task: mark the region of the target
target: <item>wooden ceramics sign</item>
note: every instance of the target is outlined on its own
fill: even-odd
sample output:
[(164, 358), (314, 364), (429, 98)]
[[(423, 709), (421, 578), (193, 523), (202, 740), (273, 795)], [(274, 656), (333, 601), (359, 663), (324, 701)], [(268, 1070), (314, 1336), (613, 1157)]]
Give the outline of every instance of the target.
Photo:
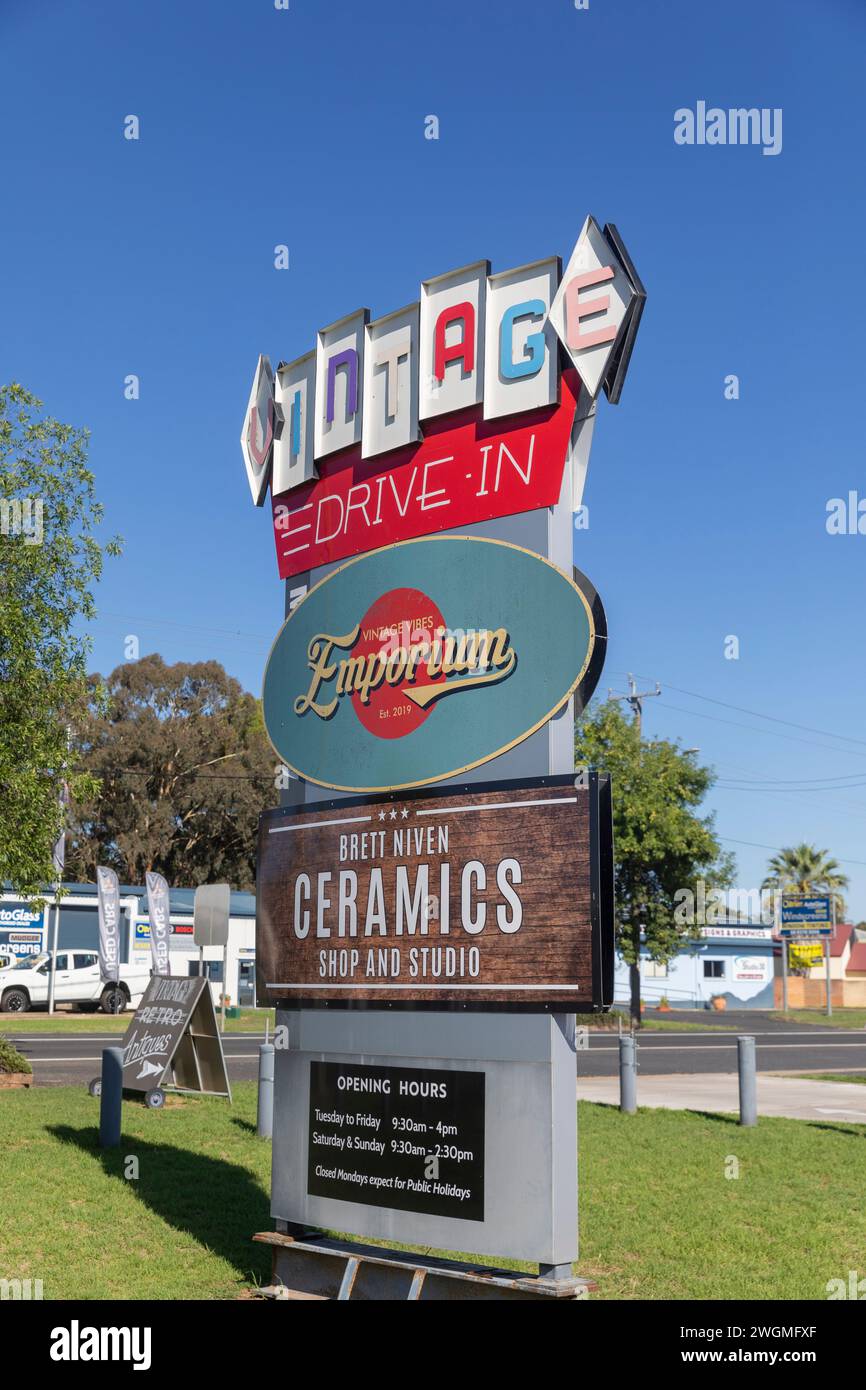
[(607, 1006), (612, 1000), (612, 853), (609, 782), (595, 773), (545, 778), (377, 800), (349, 799), (267, 811), (260, 820), (257, 895), (257, 996), (286, 1004), (430, 1007), (514, 1007), (575, 1012)]

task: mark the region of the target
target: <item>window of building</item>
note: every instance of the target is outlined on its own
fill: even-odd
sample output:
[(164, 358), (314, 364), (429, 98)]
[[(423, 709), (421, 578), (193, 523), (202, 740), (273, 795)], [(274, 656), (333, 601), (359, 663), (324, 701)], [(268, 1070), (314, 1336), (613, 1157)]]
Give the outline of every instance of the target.
[(724, 960), (705, 960), (703, 962), (703, 977), (706, 979), (720, 979), (725, 977), (725, 964)]
[(642, 962), (642, 973), (645, 979), (666, 979), (668, 976), (668, 968), (667, 963), (658, 962), (647, 959)]
[[(205, 973), (210, 982), (221, 984), (223, 981), (223, 961), (204, 961)], [(194, 977), (199, 975), (199, 962), (195, 960), (188, 961), (188, 975)]]

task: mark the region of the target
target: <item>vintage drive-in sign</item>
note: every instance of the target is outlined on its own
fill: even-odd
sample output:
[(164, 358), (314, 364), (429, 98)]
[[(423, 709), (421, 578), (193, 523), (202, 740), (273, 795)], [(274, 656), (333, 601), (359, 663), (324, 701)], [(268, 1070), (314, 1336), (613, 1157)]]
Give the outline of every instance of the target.
[(388, 800), (349, 799), (266, 811), (260, 819), (257, 883), (257, 997), (286, 1004), (442, 1007), (450, 1006), (576, 1010), (600, 1008), (612, 1001), (613, 964), (612, 909), (613, 878), (609, 780), (591, 773), (458, 788)]
[(264, 678), (263, 709), (268, 735), (282, 763), (304, 780), (342, 791), (380, 792), (423, 785), (450, 778), (499, 756), (541, 727), (573, 696), (578, 714), (590, 698), (605, 659), (606, 625), (601, 602), (587, 579), (576, 571), (574, 579), (537, 554), (505, 542), (464, 536), (439, 536), (402, 543), (347, 562), (316, 585), (290, 613), (272, 648)]
[(559, 499), (565, 462), (592, 414), (602, 386), (613, 402), (618, 401), (646, 294), (615, 227), (602, 228), (589, 216), (565, 270), (556, 256), (493, 275), (485, 260), (423, 282), (419, 301), (374, 321), (363, 308), (319, 331), (314, 350), (273, 370), (267, 356), (259, 359), (241, 431), (241, 446), (253, 501), (262, 506), (270, 483), (279, 570), (283, 577), (399, 540), (550, 505)]

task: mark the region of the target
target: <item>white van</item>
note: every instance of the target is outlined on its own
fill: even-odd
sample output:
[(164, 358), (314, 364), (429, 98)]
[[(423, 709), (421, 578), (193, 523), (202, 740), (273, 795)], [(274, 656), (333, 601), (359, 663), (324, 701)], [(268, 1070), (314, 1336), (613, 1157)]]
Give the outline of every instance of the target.
[[(105, 1013), (119, 1013), (130, 1007), (137, 1007), (150, 979), (149, 967), (136, 965), (121, 965), (118, 985), (103, 981), (100, 975), (98, 956), (93, 950), (65, 949), (57, 953), (54, 998), (56, 1004), (98, 1005)], [(0, 1012), (24, 1012), (48, 1003), (51, 959), (47, 952), (29, 956), (0, 971)]]

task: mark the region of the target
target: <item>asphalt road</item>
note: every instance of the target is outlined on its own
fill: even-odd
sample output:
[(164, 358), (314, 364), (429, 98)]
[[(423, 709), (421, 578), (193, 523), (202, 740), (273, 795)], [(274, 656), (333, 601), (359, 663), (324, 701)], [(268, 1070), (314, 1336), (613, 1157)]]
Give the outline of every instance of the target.
[[(73, 1035), (24, 1033), (16, 1036), (13, 1028), (6, 1028), (5, 1034), (21, 1053), (31, 1061), (35, 1085), (84, 1085), (100, 1073), (102, 1048), (119, 1044), (122, 1034), (101, 1034), (97, 1032)], [(259, 1044), (264, 1041), (264, 1034), (250, 1035), (233, 1033), (223, 1036), (230, 1081), (254, 1080), (257, 1076)]]
[[(866, 1072), (866, 1031), (791, 1024), (763, 1015), (728, 1016), (725, 1023), (734, 1025), (731, 1031), (667, 1032), (641, 1032), (638, 1044), (639, 1071), (646, 1075), (735, 1072), (737, 1068), (736, 1036), (747, 1033), (755, 1037), (758, 1070), (764, 1072)], [(118, 1034), (99, 1034), (97, 1025), (92, 1033), (73, 1035), (51, 1034), (15, 1034), (14, 1027), (4, 1030), (20, 1051), (31, 1060), (36, 1085), (84, 1084), (100, 1070), (102, 1048), (117, 1043)], [(618, 1035), (594, 1032), (581, 1037), (578, 1055), (579, 1076), (615, 1076), (618, 1070)], [(265, 1035), (228, 1033), (223, 1037), (230, 1078), (235, 1081), (256, 1079), (259, 1044)]]
[[(866, 1034), (862, 1029), (855, 1032), (789, 1025), (787, 1029), (764, 1029), (754, 1026), (740, 1030), (756, 1039), (756, 1064), (759, 1072), (866, 1072)], [(640, 1073), (651, 1075), (737, 1072), (737, 1033), (662, 1033), (642, 1032), (638, 1041), (638, 1068)], [(591, 1034), (586, 1049), (578, 1051), (578, 1074), (585, 1076), (614, 1076), (618, 1071), (619, 1046), (617, 1037)]]

